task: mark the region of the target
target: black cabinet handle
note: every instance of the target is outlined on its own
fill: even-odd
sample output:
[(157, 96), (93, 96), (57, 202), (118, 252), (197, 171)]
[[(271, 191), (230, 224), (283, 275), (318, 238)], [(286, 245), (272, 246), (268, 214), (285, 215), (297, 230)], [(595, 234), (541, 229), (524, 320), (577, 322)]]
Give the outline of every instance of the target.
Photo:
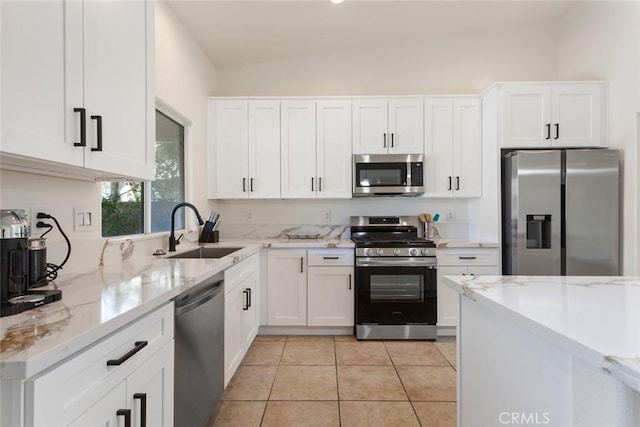
[(459, 256), (458, 258), (462, 260), (473, 260), (477, 259), (476, 256)]
[(460, 188), (460, 180), (459, 176), (456, 176), (456, 190), (457, 192)]
[(93, 148), (92, 146), (91, 151), (95, 152), (99, 152), (103, 151), (103, 142), (102, 121), (102, 116), (98, 115), (94, 115), (90, 116), (92, 120), (97, 120), (97, 147)]
[(86, 145), (86, 109), (84, 108), (74, 108), (74, 112), (79, 112), (80, 114), (80, 143), (74, 142), (74, 146), (80, 146), (85, 147)]
[(247, 311), (249, 308), (249, 294), (247, 289), (243, 290), (243, 292), (245, 298), (244, 305), (242, 309), (243, 311)]
[(133, 396), (134, 400), (136, 399), (140, 399), (141, 403), (140, 422), (140, 426), (138, 427), (146, 427), (147, 409), (147, 394), (145, 393), (135, 393)]
[(386, 148), (387, 146), (387, 141), (386, 143), (387, 135), (386, 133), (383, 133), (383, 148)]
[(348, 289), (351, 290), (352, 288), (352, 276), (351, 274), (347, 275), (349, 276), (349, 285)]
[(118, 359), (111, 359), (107, 361), (107, 366), (119, 366), (125, 362), (134, 355), (148, 345), (148, 341), (136, 341), (134, 344), (134, 348), (128, 352)]
[(559, 124), (557, 123), (553, 126), (555, 126), (556, 135), (554, 139), (559, 139)]
[(546, 125), (547, 135), (545, 139), (548, 140), (551, 138), (551, 124), (549, 123), (547, 124)]
[(452, 190), (452, 177), (450, 176), (449, 175), (448, 180), (449, 183), (448, 190)]
[(326, 260), (337, 260), (340, 258), (337, 256), (324, 256), (323, 259)]
[(394, 148), (394, 133), (391, 133), (391, 148)]
[(242, 191), (245, 192), (246, 192), (246, 179), (244, 176), (242, 179)]
[(322, 179), (320, 176), (318, 179), (318, 191), (321, 192), (322, 190)]
[(118, 409), (116, 413), (118, 417), (119, 416), (124, 416), (125, 420), (125, 427), (131, 427), (131, 410), (129, 409)]
[(253, 181), (254, 183), (254, 178), (250, 178), (250, 191), (253, 192), (254, 190)]
[(313, 193), (314, 189), (314, 177), (311, 177), (311, 190)]
[(300, 272), (303, 273), (304, 273), (304, 259), (302, 256), (300, 259)]
[(252, 305), (252, 290), (251, 288), (247, 288), (248, 294), (248, 307), (251, 307)]

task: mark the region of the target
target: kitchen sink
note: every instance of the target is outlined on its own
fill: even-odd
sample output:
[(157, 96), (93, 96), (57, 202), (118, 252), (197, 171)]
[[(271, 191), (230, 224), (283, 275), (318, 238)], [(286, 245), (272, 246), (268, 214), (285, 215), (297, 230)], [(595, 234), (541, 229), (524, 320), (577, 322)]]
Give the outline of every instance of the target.
[(241, 247), (202, 247), (200, 248), (184, 252), (169, 256), (166, 258), (221, 258), (232, 253), (242, 249)]

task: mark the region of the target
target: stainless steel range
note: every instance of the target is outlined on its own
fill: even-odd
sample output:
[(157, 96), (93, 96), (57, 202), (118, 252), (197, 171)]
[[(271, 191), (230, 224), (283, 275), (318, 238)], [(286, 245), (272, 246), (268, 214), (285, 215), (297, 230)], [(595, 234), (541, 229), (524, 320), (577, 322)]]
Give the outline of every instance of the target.
[(436, 244), (432, 241), (418, 237), (418, 228), (414, 217), (393, 216), (391, 217), (351, 217), (351, 238), (356, 243), (355, 272), (356, 304), (355, 310), (356, 338), (360, 340), (371, 339), (436, 339), (437, 335)]

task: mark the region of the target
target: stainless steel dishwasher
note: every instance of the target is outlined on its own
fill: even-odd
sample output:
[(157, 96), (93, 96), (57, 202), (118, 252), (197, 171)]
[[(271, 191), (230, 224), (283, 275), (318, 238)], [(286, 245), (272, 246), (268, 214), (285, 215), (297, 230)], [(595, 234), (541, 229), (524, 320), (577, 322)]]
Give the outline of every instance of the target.
[(175, 398), (174, 415), (175, 427), (204, 427), (216, 411), (224, 390), (224, 292), (223, 273), (219, 273), (179, 295), (175, 300)]

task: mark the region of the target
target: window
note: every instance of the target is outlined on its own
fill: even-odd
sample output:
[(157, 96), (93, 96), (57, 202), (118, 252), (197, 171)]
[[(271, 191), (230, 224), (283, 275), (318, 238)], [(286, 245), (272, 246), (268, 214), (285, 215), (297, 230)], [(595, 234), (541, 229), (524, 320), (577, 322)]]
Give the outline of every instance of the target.
[[(108, 182), (102, 183), (102, 236), (105, 237), (170, 231), (171, 211), (174, 205), (184, 200), (185, 189), (184, 168), (184, 126), (159, 111), (156, 111), (156, 176), (153, 182), (128, 181)], [(184, 228), (184, 213), (182, 209), (176, 213), (176, 229)]]

